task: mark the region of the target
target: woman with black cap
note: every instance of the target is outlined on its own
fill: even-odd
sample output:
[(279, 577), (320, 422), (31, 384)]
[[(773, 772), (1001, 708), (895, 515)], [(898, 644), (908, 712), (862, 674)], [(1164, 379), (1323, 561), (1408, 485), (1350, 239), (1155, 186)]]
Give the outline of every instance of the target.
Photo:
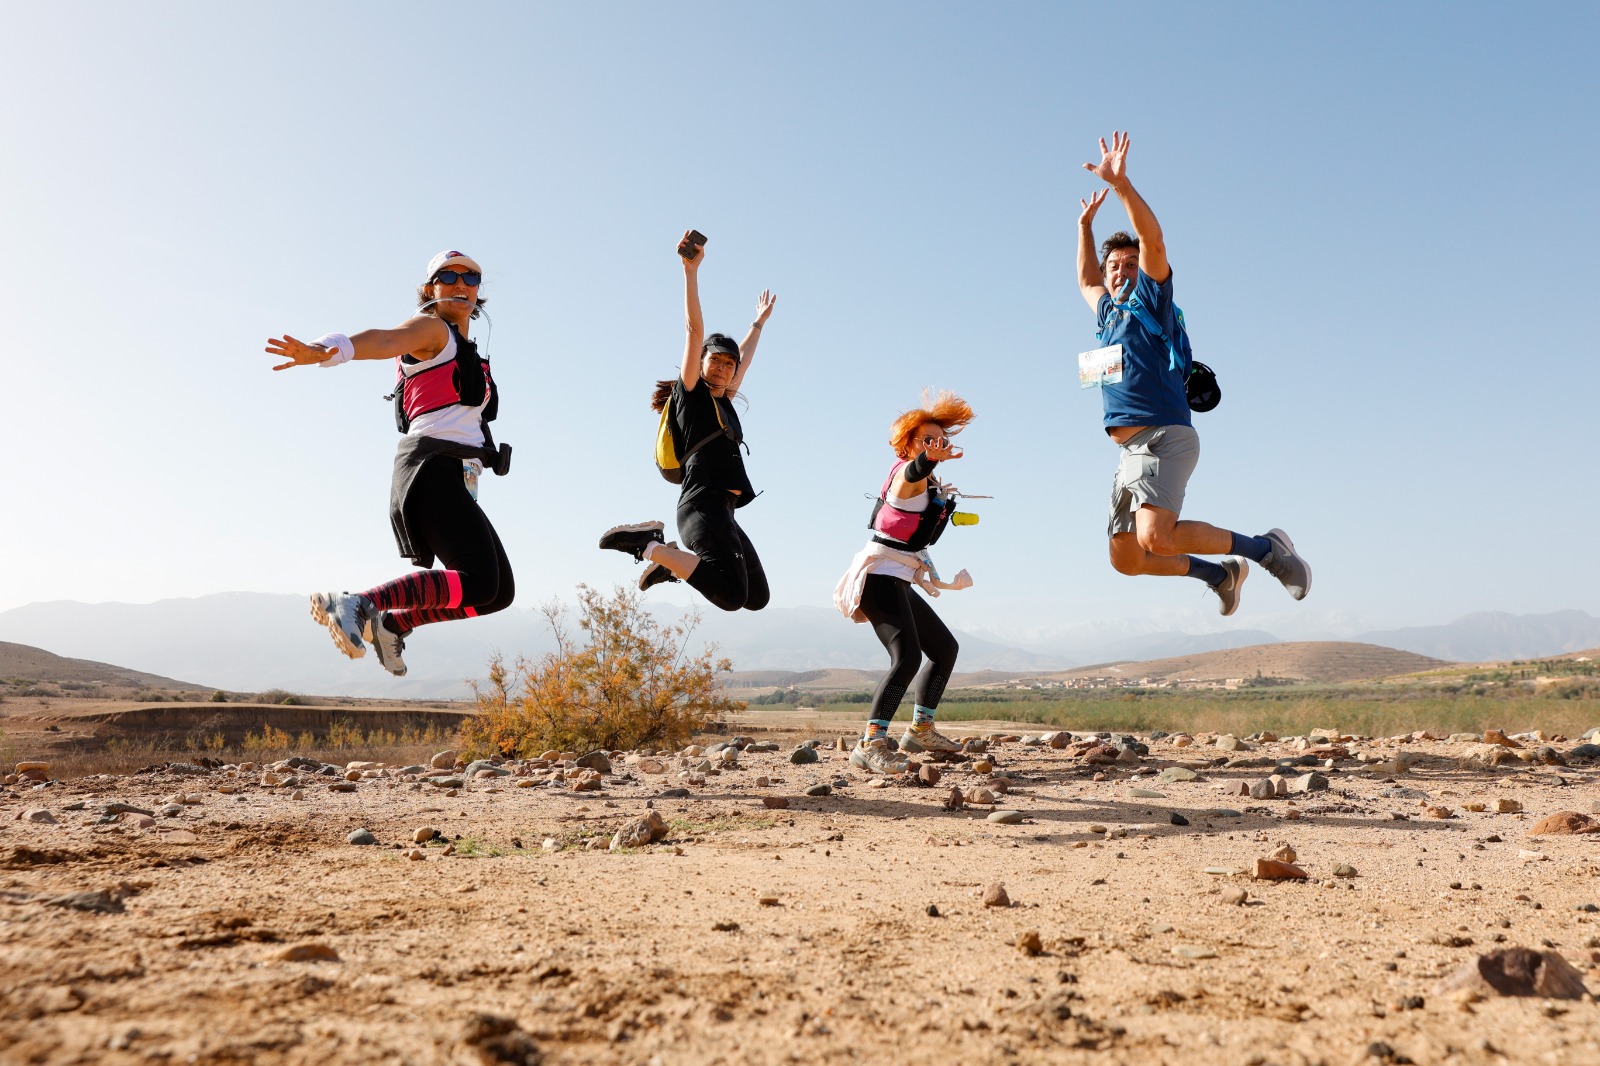
[[(510, 450), (496, 450), (486, 424), (497, 415), (498, 399), (488, 360), (468, 337), (471, 321), (482, 315), (481, 268), (472, 258), (454, 250), (438, 253), (428, 265), (426, 281), (418, 290), (419, 313), (394, 329), (371, 329), (352, 335), (328, 334), (307, 345), (287, 335), (269, 340), (266, 352), (288, 360), (273, 370), (316, 364), (327, 368), (351, 360), (396, 360), (395, 417), (403, 437), (396, 455), (391, 492), (391, 520), (401, 555), (426, 568), (362, 592), (315, 593), (311, 597), (311, 616), (327, 627), (337, 647), (350, 658), (360, 658), (370, 641), (382, 666), (395, 676), (405, 675), (404, 638), (421, 624), (486, 615), (509, 607), (515, 592), (511, 568), (498, 535), (477, 502), (479, 477), (486, 462), (498, 473), (505, 472)], [(444, 569), (431, 569), (436, 557)]]
[(741, 345), (722, 333), (704, 334), (697, 275), (704, 258), (704, 238), (691, 229), (678, 245), (685, 277), (686, 345), (678, 378), (658, 382), (651, 406), (658, 412), (671, 403), (674, 438), (684, 459), (682, 488), (675, 518), (683, 547), (664, 542), (662, 521), (615, 526), (600, 538), (599, 547), (626, 552), (647, 565), (638, 585), (642, 590), (660, 582), (683, 580), (722, 611), (761, 610), (771, 598), (767, 579), (753, 544), (736, 521), (735, 510), (748, 504), (756, 494), (743, 467), (742, 428), (732, 402), (750, 368), (763, 326), (772, 312), (776, 297), (765, 289), (758, 298), (757, 311)]

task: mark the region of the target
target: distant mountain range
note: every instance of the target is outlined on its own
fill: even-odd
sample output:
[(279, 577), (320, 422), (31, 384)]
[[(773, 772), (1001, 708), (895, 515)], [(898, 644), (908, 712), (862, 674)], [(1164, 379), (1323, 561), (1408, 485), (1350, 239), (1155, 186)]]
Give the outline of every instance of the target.
[[(411, 638), (406, 656), (411, 672), (401, 680), (383, 673), (372, 657), (351, 663), (336, 652), (328, 635), (309, 620), (305, 598), (286, 594), (224, 593), (145, 604), (37, 603), (0, 613), (0, 638), (98, 662), (133, 664), (137, 669), (231, 691), (259, 691), (271, 688), (326, 695), (379, 696), (408, 699), (461, 698), (471, 694), (467, 680), (484, 678), (492, 655), (537, 658), (555, 648), (543, 617), (533, 609), (515, 608), (484, 619), (426, 627)], [(876, 674), (883, 669), (883, 651), (865, 627), (846, 623), (833, 611), (817, 607), (791, 607), (734, 615), (707, 609), (693, 640), (715, 642), (740, 672), (856, 669)], [(1098, 632), (1086, 626), (1026, 646), (959, 631), (962, 670), (1051, 674), (1091, 664), (1154, 660), (1277, 643), (1278, 636), (1258, 629), (1195, 634), (1176, 631), (1130, 633), (1125, 622)], [(1444, 660), (1471, 662), (1556, 655), (1600, 646), (1600, 619), (1575, 609), (1542, 615), (1472, 614), (1448, 625), (1326, 636), (1330, 639), (1372, 644)], [(661, 616), (674, 618), (680, 610), (669, 607)]]

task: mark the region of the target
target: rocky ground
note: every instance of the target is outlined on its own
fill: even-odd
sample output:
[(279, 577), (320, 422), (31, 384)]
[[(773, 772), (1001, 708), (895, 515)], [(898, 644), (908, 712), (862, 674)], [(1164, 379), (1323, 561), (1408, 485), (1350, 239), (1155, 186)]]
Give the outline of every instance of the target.
[(1075, 737), (989, 731), (974, 750), (887, 782), (854, 771), (832, 741), (720, 739), (676, 753), (557, 753), (529, 762), (464, 766), (444, 752), (427, 767), (166, 764), (131, 776), (52, 781), (49, 768), (23, 764), (0, 791), (0, 1062), (476, 1063), (1079, 1062), (1205, 1064), (1600, 1062), (1600, 971), (1599, 748), (1537, 735), (1385, 738)]

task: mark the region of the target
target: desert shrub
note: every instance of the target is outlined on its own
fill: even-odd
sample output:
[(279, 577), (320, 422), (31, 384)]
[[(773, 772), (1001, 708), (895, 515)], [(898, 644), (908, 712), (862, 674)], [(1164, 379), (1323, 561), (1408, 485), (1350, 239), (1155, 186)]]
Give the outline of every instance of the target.
[(217, 703), (224, 703), (228, 702), (227, 694), (221, 690), (215, 690), (210, 698), (210, 702)]
[(609, 598), (583, 584), (578, 586), (578, 627), (588, 640), (581, 645), (568, 628), (564, 606), (556, 601), (541, 608), (556, 638), (557, 650), (532, 663), (522, 658), (508, 668), (500, 655), (491, 660), (487, 685), (475, 685), (477, 713), (463, 723), (463, 740), (470, 750), (528, 757), (548, 748), (579, 750), (677, 746), (727, 712), (743, 708), (743, 703), (719, 694), (715, 677), (732, 669), (730, 660), (714, 658), (714, 646), (691, 658), (685, 647), (700, 617), (692, 612), (672, 624), (662, 625), (641, 607), (639, 593), (619, 586)]
[(304, 701), (300, 695), (276, 688), (258, 693), (255, 698), (255, 702), (264, 704), (300, 706)]

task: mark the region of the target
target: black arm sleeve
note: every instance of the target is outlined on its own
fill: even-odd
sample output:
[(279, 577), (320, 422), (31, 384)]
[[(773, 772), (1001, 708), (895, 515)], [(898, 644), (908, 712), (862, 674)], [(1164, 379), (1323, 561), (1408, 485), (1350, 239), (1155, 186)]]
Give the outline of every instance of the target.
[(909, 483), (923, 480), (929, 477), (939, 461), (929, 459), (925, 452), (919, 452), (916, 458), (909, 462), (903, 470), (905, 478)]

